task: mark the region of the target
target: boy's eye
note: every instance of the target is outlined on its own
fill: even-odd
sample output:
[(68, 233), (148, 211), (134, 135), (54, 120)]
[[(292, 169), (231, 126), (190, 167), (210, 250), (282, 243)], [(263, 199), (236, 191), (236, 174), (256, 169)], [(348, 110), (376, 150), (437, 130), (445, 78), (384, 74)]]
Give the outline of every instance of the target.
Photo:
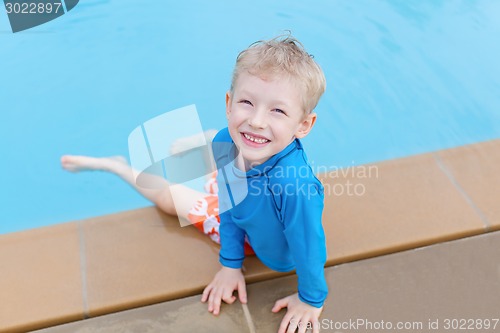
[(251, 105), (253, 104), (249, 101), (247, 100), (246, 100), (241, 100), (240, 103)]
[(278, 109), (277, 108), (273, 110), (276, 112), (281, 113), (285, 115), (287, 114), (283, 111), (284, 110)]

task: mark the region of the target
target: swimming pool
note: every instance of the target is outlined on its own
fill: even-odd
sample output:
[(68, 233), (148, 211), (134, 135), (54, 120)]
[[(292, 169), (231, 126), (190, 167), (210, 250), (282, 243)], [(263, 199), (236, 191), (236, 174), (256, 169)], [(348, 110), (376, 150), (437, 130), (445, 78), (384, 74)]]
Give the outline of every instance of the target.
[(2, 176), (0, 234), (141, 207), (150, 204), (114, 176), (101, 173), (70, 174), (60, 168), (59, 159), (62, 154), (127, 155), (127, 137), (132, 130), (143, 122), (167, 111), (195, 103), (204, 129), (225, 127), (224, 100), (236, 54), (254, 41), (274, 36), (289, 28), (325, 70), (328, 83), (327, 92), (316, 109), (319, 117), (314, 130), (304, 143), (311, 161), (316, 166), (341, 167), (406, 156), (500, 137), (500, 66), (497, 60), (500, 48), (497, 38), (500, 33), (500, 1), (362, 1), (255, 1), (250, 4), (233, 1), (185, 1), (181, 2), (82, 0), (72, 11), (55, 20), (24, 32), (12, 34), (5, 13), (0, 12), (0, 105), (3, 127), (1, 135)]

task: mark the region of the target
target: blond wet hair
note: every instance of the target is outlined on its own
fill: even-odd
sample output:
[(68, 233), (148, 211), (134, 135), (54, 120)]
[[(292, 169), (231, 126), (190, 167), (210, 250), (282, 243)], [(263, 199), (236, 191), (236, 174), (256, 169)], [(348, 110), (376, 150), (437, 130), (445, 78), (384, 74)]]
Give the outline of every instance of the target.
[(306, 115), (313, 111), (326, 88), (326, 80), (323, 72), (320, 66), (314, 61), (313, 56), (307, 53), (303, 45), (295, 38), (290, 34), (285, 35), (281, 35), (269, 40), (255, 42), (237, 56), (236, 63), (233, 73), (230, 91), (232, 97), (237, 80), (241, 73), (247, 72), (252, 75), (257, 76), (263, 79), (290, 79), (302, 92), (302, 106)]

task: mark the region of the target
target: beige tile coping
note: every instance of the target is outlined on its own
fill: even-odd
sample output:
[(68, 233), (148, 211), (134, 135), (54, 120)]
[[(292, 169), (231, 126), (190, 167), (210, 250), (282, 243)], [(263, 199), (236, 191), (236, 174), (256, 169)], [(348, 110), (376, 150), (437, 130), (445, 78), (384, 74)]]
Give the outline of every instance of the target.
[(500, 178), (499, 174), (500, 148), (500, 139), (479, 144), (463, 146), (459, 148), (440, 151), (434, 154), (440, 166), (463, 195), (467, 197), (468, 204), (472, 206), (488, 227), (492, 230), (500, 230)]
[(82, 292), (82, 277), (78, 228), (77, 223), (70, 223), (57, 226), (37, 229), (21, 233), (16, 233), (0, 236), (0, 332), (24, 332), (29, 330), (64, 322), (82, 319), (84, 315)]
[[(192, 227), (181, 228), (177, 220), (151, 207), (131, 211), (17, 233), (0, 235), (0, 287), (2, 298), (0, 305), (0, 332), (21, 332), (188, 296), (199, 294), (218, 269), (218, 247)], [(500, 161), (500, 139), (463, 147), (342, 170), (321, 175), (327, 196), (325, 201), (324, 224), (328, 245), (328, 266), (376, 256), (486, 232), (500, 227), (498, 206), (492, 198), (498, 198), (500, 177), (494, 168)], [(281, 276), (265, 267), (255, 257), (245, 260), (246, 274), (249, 283)]]

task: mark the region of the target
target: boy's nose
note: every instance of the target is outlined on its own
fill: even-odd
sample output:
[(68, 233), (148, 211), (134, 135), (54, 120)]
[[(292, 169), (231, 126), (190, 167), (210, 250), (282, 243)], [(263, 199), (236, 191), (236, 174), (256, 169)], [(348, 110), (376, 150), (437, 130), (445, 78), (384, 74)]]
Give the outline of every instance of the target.
[(266, 126), (266, 118), (265, 111), (261, 110), (257, 110), (249, 117), (248, 121), (249, 125), (254, 128), (265, 128)]

